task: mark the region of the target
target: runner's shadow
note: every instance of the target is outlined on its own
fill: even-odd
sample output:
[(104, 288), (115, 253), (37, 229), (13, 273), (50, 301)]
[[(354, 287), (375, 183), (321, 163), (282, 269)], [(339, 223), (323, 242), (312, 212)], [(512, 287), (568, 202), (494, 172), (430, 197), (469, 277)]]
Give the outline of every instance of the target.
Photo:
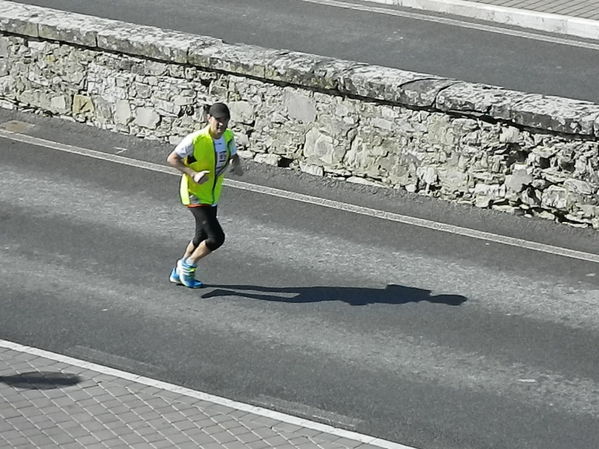
[(59, 388), (76, 385), (82, 380), (79, 376), (72, 374), (57, 372), (28, 372), (7, 376), (0, 376), (0, 383), (4, 383), (14, 388), (29, 389), (38, 389), (38, 390)]
[(393, 284), (389, 284), (384, 289), (349, 287), (333, 287), (325, 286), (303, 287), (269, 287), (253, 285), (209, 285), (215, 289), (202, 295), (203, 298), (212, 298), (222, 296), (239, 296), (257, 300), (276, 301), (291, 303), (303, 303), (327, 301), (341, 301), (353, 306), (358, 306), (372, 304), (394, 304), (399, 305), (408, 303), (427, 302), (452, 306), (458, 306), (467, 301), (466, 297), (459, 295), (432, 295), (430, 290), (409, 287)]

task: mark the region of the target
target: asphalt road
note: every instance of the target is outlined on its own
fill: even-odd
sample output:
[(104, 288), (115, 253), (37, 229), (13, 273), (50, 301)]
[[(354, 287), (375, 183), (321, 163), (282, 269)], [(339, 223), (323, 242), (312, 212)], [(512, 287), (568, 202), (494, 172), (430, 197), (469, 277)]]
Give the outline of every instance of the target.
[[(200, 266), (200, 276), (209, 286), (197, 292), (172, 285), (167, 280), (170, 269), (188, 239), (192, 223), (190, 214), (177, 203), (177, 176), (1, 138), (0, 147), (0, 338), (76, 357), (377, 436), (422, 449), (566, 449), (596, 449), (599, 438), (599, 264), (424, 229), (227, 186), (219, 213), (227, 235), (227, 243)], [(374, 195), (369, 188), (339, 184), (278, 169), (250, 165), (245, 180), (307, 193), (317, 192), (330, 198), (494, 231), (509, 230), (513, 235), (599, 253), (597, 233), (391, 193)], [(163, 163), (167, 146), (101, 132), (81, 125), (1, 112), (0, 123), (15, 117), (36, 124), (27, 133), (75, 145)]]
[[(20, 2), (87, 14), (217, 37), (229, 42), (240, 42), (272, 48), (281, 48), (393, 67), (468, 81), (490, 84), (527, 92), (553, 95), (599, 102), (599, 54), (595, 41), (594, 49), (537, 40), (430, 21), (385, 14), (334, 7), (298, 0), (173, 0), (166, 2), (159, 0), (104, 0), (100, 2), (83, 2), (76, 0), (31, 0)], [(350, 4), (367, 4), (354, 0), (343, 0)], [(380, 9), (383, 5), (370, 5)]]

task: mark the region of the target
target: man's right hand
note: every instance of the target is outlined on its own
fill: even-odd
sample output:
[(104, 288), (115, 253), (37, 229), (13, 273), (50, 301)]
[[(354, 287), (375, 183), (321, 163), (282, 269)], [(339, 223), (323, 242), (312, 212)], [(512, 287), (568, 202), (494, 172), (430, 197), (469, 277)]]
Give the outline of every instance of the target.
[(208, 175), (210, 172), (206, 170), (198, 172), (196, 172), (192, 178), (194, 182), (198, 184), (202, 184), (208, 181)]

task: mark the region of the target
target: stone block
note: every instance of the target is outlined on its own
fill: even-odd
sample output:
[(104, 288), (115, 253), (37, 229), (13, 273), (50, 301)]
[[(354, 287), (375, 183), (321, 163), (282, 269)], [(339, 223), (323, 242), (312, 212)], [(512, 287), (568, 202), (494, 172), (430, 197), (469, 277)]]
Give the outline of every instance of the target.
[(97, 46), (97, 33), (110, 27), (119, 22), (101, 18), (61, 11), (45, 9), (43, 16), (39, 18), (38, 27), (39, 37), (93, 48)]
[(405, 71), (388, 67), (374, 66), (356, 63), (339, 75), (341, 79), (339, 90), (344, 93), (417, 107), (433, 107), (440, 92), (458, 81), (425, 74)]
[(302, 172), (317, 176), (324, 176), (324, 170), (322, 166), (320, 166), (303, 162), (300, 161), (299, 165)]
[(257, 154), (254, 160), (259, 163), (264, 163), (268, 165), (278, 166), (281, 159), (282, 158), (278, 155), (274, 154)]
[(305, 146), (304, 144), (303, 154), (306, 158), (308, 163), (313, 163), (317, 165), (325, 164), (334, 165), (339, 161), (337, 157), (335, 157), (335, 148), (333, 144), (333, 140), (331, 137), (321, 133), (317, 128), (312, 128), (306, 135)]
[(521, 99), (524, 94), (492, 86), (462, 82), (457, 82), (440, 91), (437, 97), (435, 106), (440, 110), (446, 112), (456, 112), (476, 114), (476, 115), (491, 116), (500, 119), (509, 120), (512, 116), (511, 112), (513, 104)]
[(11, 44), (9, 38), (6, 36), (0, 36), (0, 58), (5, 58), (9, 56), (10, 52), (10, 48)]
[(531, 169), (525, 165), (517, 164), (513, 168), (512, 174), (506, 176), (505, 184), (508, 191), (517, 193), (521, 192), (524, 188), (532, 183), (533, 177), (531, 173)]
[(94, 106), (93, 102), (91, 98), (87, 96), (77, 94), (73, 97), (73, 101), (72, 110), (73, 114), (93, 114), (94, 110)]
[(285, 107), (290, 118), (297, 120), (303, 123), (312, 123), (316, 118), (316, 106), (313, 98), (298, 90), (292, 89), (285, 89), (283, 94)]
[(278, 50), (265, 49), (260, 47), (240, 44), (226, 44), (221, 41), (213, 39), (207, 39), (204, 41), (198, 41), (201, 45), (190, 46), (189, 51), (189, 63), (201, 68), (207, 68), (213, 70), (217, 70), (234, 74), (260, 78), (264, 79), (266, 68), (270, 65), (272, 58), (276, 56), (279, 52)]
[(582, 180), (574, 179), (568, 179), (564, 181), (563, 185), (568, 191), (576, 194), (585, 195), (592, 195), (597, 189), (587, 182)]
[(33, 37), (38, 37), (38, 25), (39, 17), (43, 15), (47, 9), (23, 4), (6, 1), (0, 1), (0, 31), (21, 35)]
[(273, 54), (265, 70), (264, 78), (269, 80), (286, 82), (297, 85), (326, 90), (336, 90), (339, 88), (342, 75), (345, 71), (356, 65), (355, 62), (340, 60), (322, 56), (307, 54), (305, 53), (282, 50)]
[(419, 107), (435, 107), (437, 99), (437, 97), (444, 89), (457, 83), (457, 80), (446, 79), (435, 77), (427, 77), (416, 80), (401, 85), (400, 102), (407, 105)]
[(233, 101), (228, 103), (231, 114), (232, 119), (235, 123), (252, 124), (254, 123), (255, 117), (254, 107), (249, 102), (245, 101)]
[(593, 136), (596, 119), (599, 114), (599, 105), (594, 103), (558, 97), (553, 97), (536, 94), (524, 94), (521, 100), (514, 105), (511, 110), (511, 120), (515, 123), (527, 127), (550, 131), (588, 136)]
[(133, 116), (129, 101), (125, 100), (118, 100), (115, 105), (114, 118), (115, 123), (121, 125), (127, 125), (133, 118)]
[(487, 207), (494, 202), (503, 200), (506, 195), (505, 185), (477, 183), (474, 188), (475, 205), (478, 207)]
[(552, 185), (547, 188), (542, 194), (541, 202), (543, 207), (551, 208), (559, 210), (565, 210), (569, 205), (568, 196), (568, 192), (565, 188)]
[(150, 58), (161, 61), (167, 61), (173, 63), (188, 63), (188, 52), (191, 48), (208, 39), (184, 33), (146, 26), (118, 22), (114, 22), (112, 26), (97, 32), (97, 46), (101, 49)]
[(142, 107), (135, 109), (135, 118), (134, 123), (139, 126), (143, 128), (151, 129), (155, 129), (160, 121), (160, 116), (153, 108)]
[(363, 185), (368, 186), (374, 186), (378, 187), (382, 184), (357, 176), (351, 176), (346, 179), (346, 181), (355, 184)]
[(340, 93), (379, 100), (401, 103), (403, 90), (401, 86), (405, 84), (426, 78), (429, 76), (412, 72), (408, 72), (393, 68), (356, 63), (352, 68), (350, 68), (342, 74), (339, 84), (339, 89)]
[(440, 168), (437, 173), (440, 187), (450, 193), (459, 192), (464, 193), (468, 191), (469, 187), (469, 177), (467, 173), (452, 167), (447, 167), (442, 169)]
[(71, 100), (65, 95), (61, 94), (57, 95), (53, 95), (49, 93), (46, 97), (46, 95), (42, 96), (42, 102), (41, 107), (49, 111), (60, 114), (66, 114), (70, 112), (71, 106)]

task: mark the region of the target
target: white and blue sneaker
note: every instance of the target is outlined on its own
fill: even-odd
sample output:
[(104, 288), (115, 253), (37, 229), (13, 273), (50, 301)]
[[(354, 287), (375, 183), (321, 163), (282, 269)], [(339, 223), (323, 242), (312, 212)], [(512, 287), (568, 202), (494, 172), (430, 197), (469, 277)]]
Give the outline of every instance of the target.
[(189, 288), (199, 288), (203, 287), (203, 283), (200, 281), (195, 279), (196, 266), (188, 264), (180, 260), (177, 264), (176, 271), (178, 275), (181, 284)]
[(182, 285), (182, 284), (178, 271), (178, 266), (176, 265), (172, 270), (169, 278), (170, 282), (171, 282), (178, 285)]

